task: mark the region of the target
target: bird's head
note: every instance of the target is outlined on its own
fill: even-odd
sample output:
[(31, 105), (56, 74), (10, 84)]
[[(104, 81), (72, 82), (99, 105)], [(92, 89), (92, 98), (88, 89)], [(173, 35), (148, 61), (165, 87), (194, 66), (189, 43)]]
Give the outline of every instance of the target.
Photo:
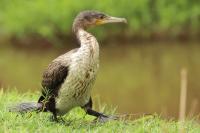
[(105, 14), (101, 12), (95, 11), (83, 11), (79, 13), (76, 17), (73, 24), (73, 30), (75, 31), (78, 29), (76, 28), (81, 28), (86, 29), (92, 26), (100, 25), (108, 23), (127, 23), (127, 20), (124, 18), (113, 17)]

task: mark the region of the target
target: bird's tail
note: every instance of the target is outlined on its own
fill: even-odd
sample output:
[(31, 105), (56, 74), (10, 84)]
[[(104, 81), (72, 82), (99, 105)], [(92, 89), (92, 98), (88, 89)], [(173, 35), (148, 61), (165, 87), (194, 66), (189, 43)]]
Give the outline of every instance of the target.
[(21, 103), (17, 105), (9, 107), (8, 110), (9, 108), (9, 112), (18, 112), (23, 113), (30, 112), (38, 110), (42, 110), (43, 106), (42, 103), (30, 102), (23, 102), (25, 103)]

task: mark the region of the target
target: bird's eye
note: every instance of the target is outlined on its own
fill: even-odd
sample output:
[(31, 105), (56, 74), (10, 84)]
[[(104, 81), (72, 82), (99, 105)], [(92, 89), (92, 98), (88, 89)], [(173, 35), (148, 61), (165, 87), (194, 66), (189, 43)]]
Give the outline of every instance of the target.
[(103, 14), (99, 16), (100, 19), (104, 19), (105, 18), (105, 14), (104, 16)]

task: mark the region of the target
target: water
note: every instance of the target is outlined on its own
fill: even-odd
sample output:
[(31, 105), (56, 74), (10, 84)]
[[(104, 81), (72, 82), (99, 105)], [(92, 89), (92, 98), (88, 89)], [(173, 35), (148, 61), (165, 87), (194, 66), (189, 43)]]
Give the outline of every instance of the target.
[[(180, 70), (185, 67), (188, 71), (187, 115), (192, 116), (197, 115), (200, 111), (199, 100), (200, 102), (200, 81), (199, 83), (200, 75), (200, 60), (199, 62), (200, 54), (200, 45), (197, 43), (167, 43), (157, 44), (152, 43), (148, 44), (136, 44), (132, 45), (124, 44), (119, 46), (113, 45), (105, 46), (101, 48), (100, 71), (94, 88), (93, 95), (96, 104), (99, 96), (101, 102), (114, 107), (117, 106), (117, 112), (122, 113), (157, 113), (169, 118), (177, 118), (179, 111), (180, 80)], [(40, 84), (42, 72), (43, 70), (52, 59), (63, 52), (52, 50), (40, 50), (36, 51), (24, 50), (9, 48), (0, 49), (0, 70), (2, 70), (0, 77), (0, 85), (6, 87), (15, 87), (22, 92), (29, 90), (38, 91), (41, 89)]]

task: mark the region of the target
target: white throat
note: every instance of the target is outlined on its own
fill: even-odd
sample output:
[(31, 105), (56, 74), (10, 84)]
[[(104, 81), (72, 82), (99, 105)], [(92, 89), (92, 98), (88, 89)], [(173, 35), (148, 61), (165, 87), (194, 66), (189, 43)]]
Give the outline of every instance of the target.
[(93, 35), (82, 29), (80, 29), (77, 34), (77, 38), (79, 39), (80, 45), (81, 45), (80, 50), (82, 50), (87, 53), (90, 53), (91, 57), (95, 59), (96, 60), (98, 60), (99, 56), (99, 45), (96, 39)]

